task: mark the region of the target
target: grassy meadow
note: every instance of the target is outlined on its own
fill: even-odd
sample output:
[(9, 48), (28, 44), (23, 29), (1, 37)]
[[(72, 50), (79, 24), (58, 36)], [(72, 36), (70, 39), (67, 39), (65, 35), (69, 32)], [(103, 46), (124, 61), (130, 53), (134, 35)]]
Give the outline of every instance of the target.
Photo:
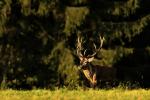
[(123, 89), (109, 89), (111, 90), (100, 89), (92, 90), (94, 89), (82, 90), (84, 89), (72, 90), (63, 89), (53, 90), (42, 90), (38, 89), (40, 90), (0, 90), (0, 99), (3, 100), (150, 100), (150, 90), (140, 89), (133, 90)]

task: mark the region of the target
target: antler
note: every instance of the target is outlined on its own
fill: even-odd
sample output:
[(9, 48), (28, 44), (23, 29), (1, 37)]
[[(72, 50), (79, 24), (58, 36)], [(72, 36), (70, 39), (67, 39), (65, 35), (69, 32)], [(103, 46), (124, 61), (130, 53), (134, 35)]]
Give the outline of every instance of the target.
[(100, 44), (98, 49), (95, 44), (94, 42), (93, 45), (95, 49), (94, 53), (92, 55), (88, 55), (88, 57), (94, 57), (98, 52), (99, 50), (100, 52), (101, 47), (102, 49), (103, 43), (105, 39), (103, 36), (99, 36), (99, 40)]
[[(99, 50), (100, 52), (101, 47), (102, 49), (103, 43), (105, 39), (104, 37), (99, 35), (99, 44), (100, 44), (98, 48), (97, 47), (95, 43), (93, 43), (94, 49), (95, 49), (93, 54), (87, 56), (88, 58), (93, 57), (98, 53)], [(84, 51), (82, 55), (81, 51), (83, 50), (82, 45), (83, 40), (82, 39), (79, 35), (77, 39), (77, 45), (76, 43), (77, 49), (77, 54), (79, 57), (83, 57), (83, 54), (85, 56), (87, 49), (85, 50)]]
[(81, 52), (82, 48), (82, 39), (79, 35), (77, 39), (77, 45), (76, 43), (77, 49), (77, 55), (79, 56), (83, 56)]

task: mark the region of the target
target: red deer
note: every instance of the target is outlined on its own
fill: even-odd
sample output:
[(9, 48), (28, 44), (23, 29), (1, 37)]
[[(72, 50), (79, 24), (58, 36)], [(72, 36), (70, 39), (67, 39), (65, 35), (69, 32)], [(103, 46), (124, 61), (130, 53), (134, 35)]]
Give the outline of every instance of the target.
[(102, 47), (104, 39), (105, 38), (100, 36), (99, 39), (100, 41), (100, 45), (98, 49), (95, 44), (93, 44), (95, 49), (96, 50), (92, 53), (94, 54), (88, 55), (86, 55), (86, 51), (85, 49), (83, 54), (80, 52), (83, 50), (82, 46), (82, 42), (83, 42), (81, 37), (78, 37), (77, 40), (77, 54), (80, 60), (80, 65), (81, 69), (85, 76), (90, 82), (93, 88), (97, 83), (96, 74), (96, 70), (94, 67), (93, 69), (90, 63), (93, 61), (94, 57), (97, 53)]
[[(83, 42), (82, 38), (78, 36), (77, 41), (77, 46), (76, 44), (77, 50), (77, 56), (79, 57), (80, 63), (80, 68), (83, 73), (88, 80), (89, 81), (90, 81), (92, 87), (95, 87), (97, 83), (98, 79), (96, 78), (102, 78), (100, 79), (105, 80), (106, 77), (106, 80), (112, 80), (109, 78), (114, 77), (115, 73), (115, 69), (107, 67), (101, 66), (95, 66), (91, 65), (91, 63), (93, 60), (95, 56), (101, 49), (103, 45), (104, 39), (104, 37), (100, 36), (99, 37), (99, 47), (96, 46), (94, 42), (93, 44), (94, 48), (94, 50), (92, 54), (86, 54), (87, 50), (88, 49), (83, 50), (82, 45), (83, 45), (82, 42)], [(106, 76), (104, 75), (105, 73), (106, 75)], [(82, 52), (83, 51), (85, 52)]]

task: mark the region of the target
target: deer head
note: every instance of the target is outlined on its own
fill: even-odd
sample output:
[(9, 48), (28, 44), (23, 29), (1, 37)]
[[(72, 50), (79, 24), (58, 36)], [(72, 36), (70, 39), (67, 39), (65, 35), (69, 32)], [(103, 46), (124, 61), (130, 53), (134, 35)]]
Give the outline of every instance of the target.
[[(96, 43), (93, 43), (94, 49), (93, 54), (86, 54), (87, 50), (88, 49), (83, 50), (82, 45), (83, 41), (81, 37), (79, 36), (78, 35), (77, 42), (77, 54), (80, 60), (80, 65), (83, 66), (87, 65), (88, 64), (93, 61), (94, 57), (102, 47), (104, 39), (104, 37), (99, 36), (99, 43), (100, 41), (99, 45), (100, 44), (98, 48), (95, 44)], [(83, 53), (81, 52), (84, 51)]]

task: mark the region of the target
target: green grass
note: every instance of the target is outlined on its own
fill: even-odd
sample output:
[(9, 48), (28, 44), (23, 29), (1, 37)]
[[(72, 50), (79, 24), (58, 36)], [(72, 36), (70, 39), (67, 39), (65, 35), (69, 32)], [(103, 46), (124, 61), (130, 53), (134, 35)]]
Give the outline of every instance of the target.
[(106, 90), (102, 89), (92, 90), (94, 89), (82, 90), (84, 89), (74, 90), (61, 89), (57, 90), (52, 90), (54, 91), (48, 90), (33, 90), (29, 91), (17, 90), (0, 90), (0, 99), (3, 100), (150, 100), (150, 90), (139, 89), (135, 90), (116, 89)]

